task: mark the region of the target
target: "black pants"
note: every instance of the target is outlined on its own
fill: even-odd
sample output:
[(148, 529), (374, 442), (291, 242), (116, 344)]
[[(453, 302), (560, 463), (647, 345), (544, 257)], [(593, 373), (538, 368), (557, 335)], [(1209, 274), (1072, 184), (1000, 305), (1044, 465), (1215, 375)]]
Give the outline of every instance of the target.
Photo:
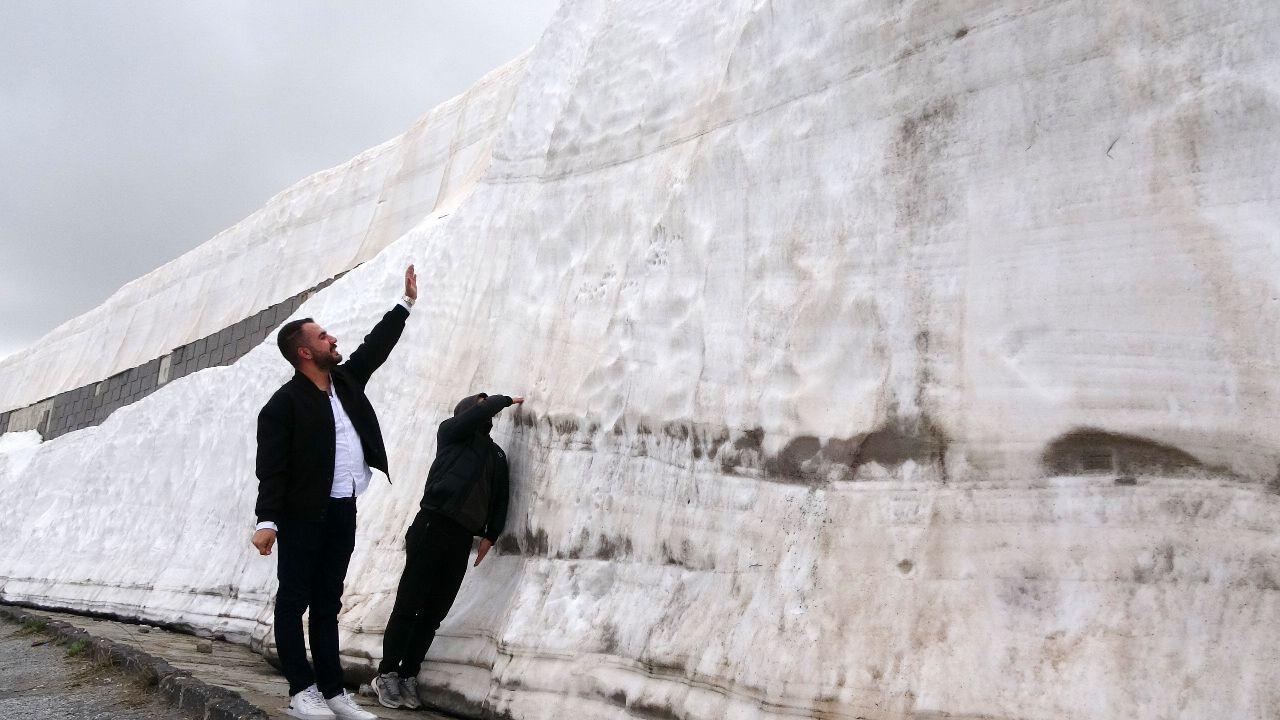
[[(275, 629), (277, 648), (283, 672), (289, 683), (289, 695), (297, 694), (314, 683), (327, 699), (342, 692), (342, 670), (340, 666), (337, 617), (341, 609), (341, 595), (350, 557), (354, 548), (356, 523), (356, 507), (354, 499), (330, 500), (322, 520), (313, 522), (283, 519), (277, 523), (278, 573), (279, 586), (275, 608)], [(302, 625), (302, 614), (309, 608), (309, 633), (314, 672), (307, 661)]]
[(379, 673), (397, 672), (401, 677), (416, 677), (441, 621), (445, 618), (456, 597), (465, 573), (470, 554), (472, 533), (451, 520), (429, 513), (418, 513), (406, 536), (406, 565), (399, 583), (396, 597), (383, 639), (383, 658), (379, 666)]

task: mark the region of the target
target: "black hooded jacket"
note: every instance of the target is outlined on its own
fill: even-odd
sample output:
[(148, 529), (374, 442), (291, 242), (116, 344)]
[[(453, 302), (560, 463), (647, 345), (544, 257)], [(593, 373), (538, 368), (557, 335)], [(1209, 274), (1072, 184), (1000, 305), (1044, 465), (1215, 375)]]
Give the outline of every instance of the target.
[(472, 395), (458, 403), (454, 415), (441, 423), (437, 435), (437, 453), (428, 474), (420, 509), (446, 516), (474, 534), (494, 542), (504, 529), (509, 499), (509, 472), (505, 454), (489, 435), (493, 417), (514, 402), (506, 395), (484, 396)]

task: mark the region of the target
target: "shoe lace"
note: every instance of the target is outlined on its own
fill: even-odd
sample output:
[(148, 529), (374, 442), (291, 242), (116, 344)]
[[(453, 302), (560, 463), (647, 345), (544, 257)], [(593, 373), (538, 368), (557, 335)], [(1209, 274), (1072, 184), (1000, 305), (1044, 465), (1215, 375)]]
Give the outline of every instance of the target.
[(327, 709), (327, 705), (321, 692), (317, 689), (308, 689), (300, 693), (299, 703), (307, 709), (316, 710), (323, 708)]
[(392, 672), (384, 675), (380, 684), (383, 686), (384, 693), (394, 699), (400, 698), (400, 687), (401, 681), (397, 673)]
[(337, 701), (352, 708), (358, 707), (351, 694), (344, 690), (344, 691), (339, 695), (332, 699)]

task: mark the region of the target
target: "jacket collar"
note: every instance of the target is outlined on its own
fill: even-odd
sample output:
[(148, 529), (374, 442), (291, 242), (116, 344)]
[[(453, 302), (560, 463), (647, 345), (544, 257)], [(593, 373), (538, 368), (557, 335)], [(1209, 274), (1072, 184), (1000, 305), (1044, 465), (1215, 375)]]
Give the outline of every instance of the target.
[[(295, 374), (289, 382), (300, 387), (322, 395), (327, 395), (327, 393), (319, 388), (305, 375), (299, 371), (295, 370)], [(345, 380), (342, 375), (342, 366), (338, 365), (330, 373), (330, 381), (336, 392), (338, 386), (345, 385)]]

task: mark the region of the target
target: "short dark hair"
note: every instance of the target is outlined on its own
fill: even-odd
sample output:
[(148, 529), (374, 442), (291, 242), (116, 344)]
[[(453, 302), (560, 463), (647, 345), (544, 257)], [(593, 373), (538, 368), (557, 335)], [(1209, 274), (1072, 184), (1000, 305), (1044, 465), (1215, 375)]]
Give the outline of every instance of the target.
[(302, 327), (306, 324), (315, 322), (312, 318), (308, 317), (284, 323), (277, 335), (277, 343), (281, 353), (290, 364), (297, 367), (298, 363), (297, 349), (303, 346), (302, 339)]

